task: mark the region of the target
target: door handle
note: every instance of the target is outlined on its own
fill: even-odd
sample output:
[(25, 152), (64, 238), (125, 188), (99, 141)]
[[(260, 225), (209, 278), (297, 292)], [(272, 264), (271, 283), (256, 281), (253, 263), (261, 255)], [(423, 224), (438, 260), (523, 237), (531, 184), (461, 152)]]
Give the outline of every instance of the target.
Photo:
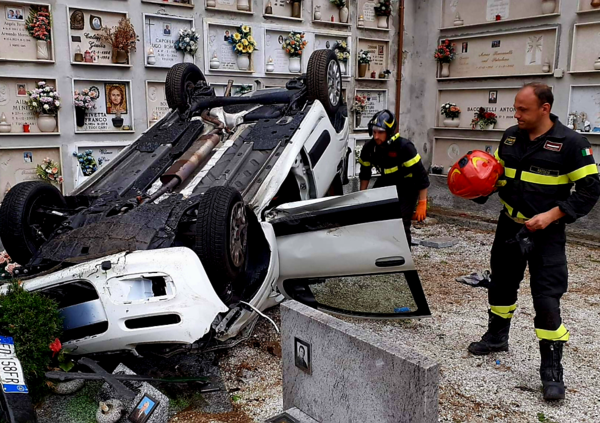
[(393, 256), (395, 257), (391, 257), (381, 258), (376, 260), (375, 265), (378, 267), (393, 267), (400, 266), (404, 265), (406, 261), (404, 257), (398, 256)]

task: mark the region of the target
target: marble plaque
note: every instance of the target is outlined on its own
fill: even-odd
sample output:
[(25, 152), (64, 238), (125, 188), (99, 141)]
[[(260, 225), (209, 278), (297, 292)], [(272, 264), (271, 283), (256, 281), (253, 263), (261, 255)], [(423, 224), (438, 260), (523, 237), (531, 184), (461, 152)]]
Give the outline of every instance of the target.
[[(379, 77), (379, 73), (389, 68), (389, 41), (380, 40), (375, 40), (359, 39), (357, 51), (364, 50), (370, 52), (371, 61), (365, 78), (370, 78), (372, 72), (375, 71), (377, 79)], [(356, 66), (358, 66), (358, 58), (354, 59)]]
[[(78, 147), (77, 152), (83, 154), (88, 150), (92, 150), (92, 155), (96, 161), (97, 165), (97, 169), (96, 172), (100, 171), (103, 167), (107, 165), (118, 156), (118, 154), (126, 147), (122, 146), (96, 146), (92, 147)], [(77, 159), (74, 155), (72, 160), (76, 162), (75, 187), (77, 187), (88, 178), (94, 175), (84, 176)]]
[[(129, 81), (108, 81), (86, 80), (74, 80), (74, 86), (75, 90), (89, 89), (97, 92), (97, 98), (95, 101), (96, 108), (86, 112), (85, 119), (85, 125), (82, 127), (76, 127), (76, 133), (91, 132), (116, 132), (127, 131), (129, 126), (129, 131), (133, 131), (133, 120), (131, 106), (131, 94)], [(120, 128), (115, 120), (117, 107), (121, 109), (122, 124)]]
[[(183, 52), (175, 50), (174, 45), (179, 38), (179, 30), (184, 29), (191, 29), (193, 26), (193, 20), (175, 18), (156, 15), (147, 15), (144, 16), (145, 27), (144, 29), (145, 51), (146, 65), (150, 67), (170, 68), (175, 64), (183, 62), (184, 54)], [(155, 60), (155, 64), (148, 64), (148, 51), (150, 47), (154, 50)]]
[(388, 94), (387, 90), (376, 90), (356, 89), (356, 96), (366, 96), (367, 102), (366, 110), (361, 115), (361, 121), (360, 125), (354, 128), (358, 130), (366, 130), (370, 119), (378, 112), (387, 108), (388, 104)]
[[(12, 187), (18, 183), (26, 181), (37, 181), (39, 178), (36, 173), (36, 168), (46, 157), (57, 163), (61, 163), (60, 153), (60, 149), (56, 147), (54, 148), (30, 148), (8, 149), (0, 149), (0, 203), (6, 194)], [(64, 176), (64, 169), (59, 173)]]
[[(591, 125), (591, 129), (598, 127), (600, 129), (600, 85), (595, 85), (591, 86), (572, 86), (568, 113), (575, 113), (579, 114), (584, 113), (587, 115), (587, 119)], [(580, 122), (577, 126), (583, 126)], [(566, 125), (567, 120), (563, 121)], [(580, 129), (579, 127), (575, 129)]]
[(570, 71), (581, 72), (590, 71), (594, 71), (594, 64), (600, 55), (600, 23), (589, 24), (575, 25)]
[(0, 78), (0, 116), (4, 113), (6, 117), (6, 121), (11, 125), (11, 132), (5, 135), (27, 132), (23, 125), (29, 125), (29, 132), (34, 134), (42, 132), (37, 128), (37, 117), (29, 108), (26, 102), (30, 99), (26, 92), (37, 88), (38, 81), (45, 81), (48, 86), (56, 87), (56, 81), (42, 78), (38, 79), (24, 78)]
[(165, 83), (152, 81), (147, 81), (147, 91), (146, 104), (148, 123), (149, 128), (169, 112), (170, 109), (167, 103), (165, 91)]
[(543, 74), (543, 63), (549, 63), (549, 73), (553, 72), (556, 47), (556, 29), (540, 30), (490, 35), (459, 39), (450, 39), (456, 46), (457, 57), (450, 65), (450, 78), (470, 78), (510, 76), (523, 76), (533, 74)]
[[(26, 20), (29, 16), (31, 8), (42, 10), (50, 11), (52, 17), (53, 12), (50, 5), (38, 4), (32, 5), (24, 3), (0, 3), (0, 60), (38, 61), (43, 62), (53, 61), (51, 41), (48, 44), (49, 59), (38, 59), (37, 50), (37, 40), (30, 35), (26, 28)], [(54, 39), (53, 33), (50, 39)]]
[[(68, 7), (69, 18), (74, 12), (82, 11), (84, 15), (84, 30), (72, 29), (69, 30), (70, 54), (71, 63), (91, 65), (116, 65), (112, 60), (113, 50), (111, 45), (106, 43), (101, 40), (100, 35), (102, 32), (100, 28), (103, 26), (110, 28), (117, 26), (120, 19), (127, 16), (125, 13), (102, 11), (91, 11), (83, 9)], [(84, 62), (75, 62), (75, 54), (78, 52), (82, 53), (84, 58)], [(135, 29), (139, 32), (139, 27)]]

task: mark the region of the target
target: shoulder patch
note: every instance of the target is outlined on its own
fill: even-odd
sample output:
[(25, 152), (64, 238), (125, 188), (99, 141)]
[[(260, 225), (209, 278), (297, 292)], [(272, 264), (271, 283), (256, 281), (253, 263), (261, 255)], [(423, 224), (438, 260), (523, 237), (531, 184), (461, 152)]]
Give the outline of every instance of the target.
[(544, 149), (551, 151), (558, 152), (560, 152), (563, 146), (563, 143), (561, 143), (550, 141), (546, 141), (544, 145)]
[(508, 145), (512, 145), (515, 144), (516, 140), (516, 137), (514, 137), (510, 136), (512, 137), (507, 137), (504, 142), (504, 144)]

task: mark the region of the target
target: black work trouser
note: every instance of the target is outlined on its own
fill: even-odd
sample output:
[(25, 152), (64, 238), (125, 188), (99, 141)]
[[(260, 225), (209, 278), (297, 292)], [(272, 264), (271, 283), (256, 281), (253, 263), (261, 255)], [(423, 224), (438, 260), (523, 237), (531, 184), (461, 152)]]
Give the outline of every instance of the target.
[[(541, 339), (561, 339), (555, 332), (560, 328), (563, 336), (566, 330), (562, 326), (560, 310), (560, 299), (567, 290), (568, 282), (568, 274), (565, 250), (566, 242), (565, 225), (561, 223), (550, 224), (546, 229), (534, 232), (530, 237), (534, 244), (533, 251), (524, 258), (517, 243), (506, 244), (507, 240), (513, 239), (523, 226), (509, 218), (503, 210), (500, 216), (491, 253), (491, 283), (488, 293), (489, 303), (494, 313), (494, 306), (511, 306), (516, 305), (519, 286), (524, 276), (525, 268), (529, 263), (530, 277), (530, 283), (536, 315), (534, 321), (537, 335)], [(562, 339), (562, 341), (568, 339), (568, 332)]]
[[(411, 225), (412, 217), (414, 213), (418, 198), (419, 192), (412, 190), (408, 190), (400, 185), (393, 184), (396, 185), (399, 201), (401, 217), (409, 248), (412, 249), (411, 243), (412, 239), (411, 232)], [(379, 188), (387, 186), (392, 186), (392, 184), (386, 181), (385, 178), (379, 177), (372, 188)]]

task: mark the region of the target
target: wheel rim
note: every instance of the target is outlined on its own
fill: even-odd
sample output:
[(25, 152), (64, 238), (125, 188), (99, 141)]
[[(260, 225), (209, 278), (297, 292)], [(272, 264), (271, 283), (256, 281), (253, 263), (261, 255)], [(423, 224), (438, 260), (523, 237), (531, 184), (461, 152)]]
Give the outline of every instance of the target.
[(238, 202), (232, 207), (230, 227), (230, 253), (231, 259), (235, 267), (240, 268), (244, 261), (247, 242), (247, 223), (246, 214), (243, 202)]
[(328, 92), (329, 100), (332, 106), (336, 106), (339, 102), (341, 91), (341, 74), (338, 62), (335, 60), (331, 60), (328, 65), (327, 76)]

